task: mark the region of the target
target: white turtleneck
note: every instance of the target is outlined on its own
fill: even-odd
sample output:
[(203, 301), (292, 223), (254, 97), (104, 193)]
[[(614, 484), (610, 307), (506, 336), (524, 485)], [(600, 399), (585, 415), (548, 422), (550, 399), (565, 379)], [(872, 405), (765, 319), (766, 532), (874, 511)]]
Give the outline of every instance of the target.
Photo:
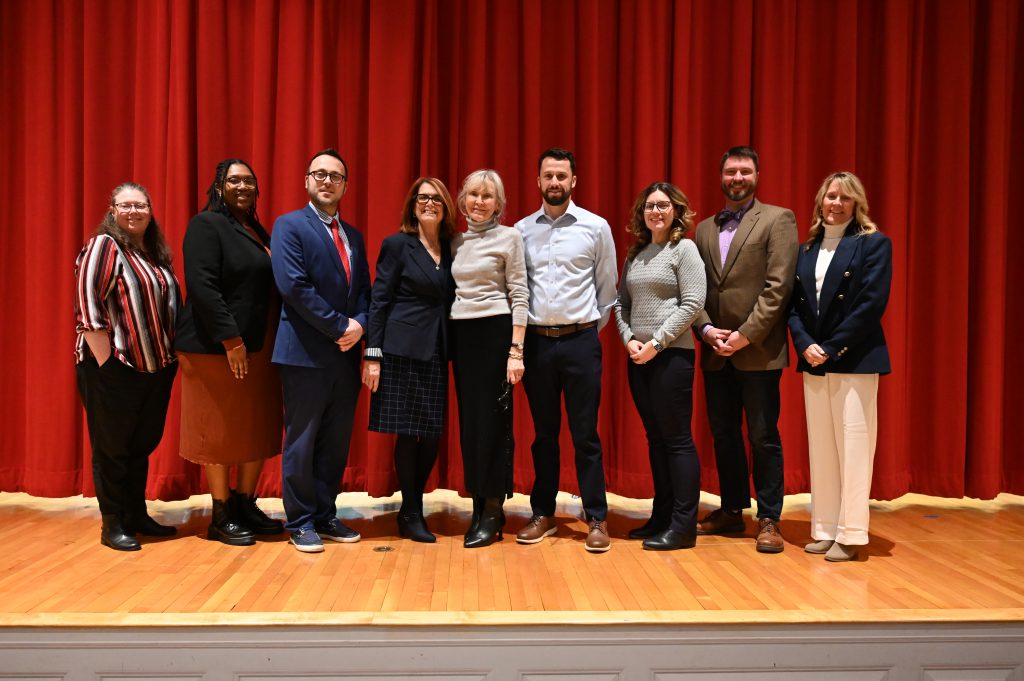
[(847, 228), (851, 221), (849, 220), (841, 224), (834, 225), (824, 224), (824, 233), (816, 262), (815, 273), (816, 302), (820, 303), (820, 294), (827, 271), (837, 248)]

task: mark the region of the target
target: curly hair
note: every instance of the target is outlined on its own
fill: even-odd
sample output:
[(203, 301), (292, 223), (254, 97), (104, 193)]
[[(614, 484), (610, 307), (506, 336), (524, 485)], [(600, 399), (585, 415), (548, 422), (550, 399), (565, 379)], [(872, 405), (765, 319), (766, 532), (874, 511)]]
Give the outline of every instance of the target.
[[(144, 186), (134, 182), (123, 182), (114, 188), (110, 196), (110, 205), (103, 219), (96, 229), (96, 235), (107, 235), (114, 239), (122, 249), (144, 254), (159, 265), (170, 268), (172, 260), (171, 251), (152, 211), (152, 200), (148, 191)], [(126, 190), (134, 190), (143, 194), (150, 206), (150, 220), (142, 240), (142, 249), (138, 248), (127, 233), (125, 233), (117, 223), (114, 215), (116, 198), (119, 193)]]
[(635, 237), (627, 252), (627, 260), (631, 260), (651, 242), (652, 238), (651, 230), (647, 226), (644, 217), (644, 205), (650, 195), (657, 191), (665, 192), (673, 206), (675, 217), (669, 235), (670, 242), (674, 244), (683, 239), (689, 231), (693, 229), (696, 213), (691, 209), (689, 199), (680, 189), (671, 183), (663, 182), (655, 182), (641, 191), (636, 200), (632, 209), (630, 221), (625, 230)]

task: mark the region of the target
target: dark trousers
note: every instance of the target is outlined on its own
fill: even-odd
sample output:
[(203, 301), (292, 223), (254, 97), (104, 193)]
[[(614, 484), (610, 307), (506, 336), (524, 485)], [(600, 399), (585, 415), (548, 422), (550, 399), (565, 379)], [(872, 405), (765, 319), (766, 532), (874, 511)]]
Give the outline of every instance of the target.
[(290, 531), (313, 528), (331, 521), (336, 515), (336, 500), (347, 461), (355, 409), (360, 388), (358, 355), (354, 354), (331, 368), (316, 368), (287, 365), (278, 365), (283, 391), (285, 432), (282, 461), (282, 497), (287, 519), (285, 526)]
[(752, 452), (754, 484), (757, 502), (757, 517), (779, 520), (783, 504), (784, 468), (781, 440), (777, 427), (780, 410), (780, 391), (781, 370), (753, 371), (736, 370), (729, 361), (722, 370), (703, 372), (709, 422), (713, 436), (723, 509), (738, 510), (750, 507), (750, 472), (741, 427), (744, 412)]
[(563, 396), (575, 453), (575, 465), (582, 504), (588, 519), (604, 520), (607, 514), (607, 504), (601, 445), (597, 430), (597, 420), (601, 389), (602, 352), (596, 327), (564, 337), (551, 338), (529, 333), (525, 345), (524, 359), (525, 371), (523, 380), (535, 428), (535, 437), (532, 447), (535, 480), (531, 496), (532, 511), (536, 515), (553, 516), (559, 484), (560, 461), (559, 438)]
[(503, 498), (512, 493), (512, 470), (514, 450), (512, 396), (501, 400), (506, 388), (507, 363), (512, 331), (511, 314), (484, 318), (453, 320), (451, 325), (453, 344), (453, 370), (459, 415), (460, 437), (465, 484), (468, 492), (474, 496), (489, 498)]
[(162, 439), (170, 395), (178, 364), (172, 364), (154, 373), (138, 372), (111, 356), (101, 368), (92, 357), (80, 363), (76, 367), (78, 390), (85, 409), (92, 452), (92, 470), (99, 507), (102, 515), (115, 515), (123, 522), (146, 515), (146, 489), (149, 456)]
[(655, 492), (651, 522), (656, 528), (667, 528), (689, 535), (695, 534), (700, 491), (700, 465), (691, 430), (692, 407), (695, 350), (668, 348), (644, 365), (628, 361), (628, 377), (631, 393), (646, 431), (651, 469)]

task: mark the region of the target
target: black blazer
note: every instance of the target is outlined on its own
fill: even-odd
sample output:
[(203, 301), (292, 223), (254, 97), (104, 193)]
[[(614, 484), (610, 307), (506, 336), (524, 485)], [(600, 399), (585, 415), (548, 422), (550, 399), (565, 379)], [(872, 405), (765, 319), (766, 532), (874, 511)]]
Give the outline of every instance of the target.
[[(880, 232), (858, 236), (859, 226), (855, 219), (848, 226), (829, 265), (818, 302), (815, 295), (815, 268), (821, 244), (821, 237), (809, 246), (800, 245), (796, 273), (796, 281), (789, 319), (790, 330), (799, 358), (797, 370), (821, 376), (827, 373), (888, 374), (892, 369), (881, 322), (889, 297), (892, 272), (892, 248), (890, 239)], [(822, 365), (812, 368), (801, 355), (813, 343), (817, 343), (830, 358)]]
[(175, 350), (207, 354), (226, 354), (221, 341), (240, 335), (249, 352), (262, 350), (269, 319), (276, 321), (279, 311), (274, 285), (270, 256), (265, 248), (271, 242), (268, 233), (259, 224), (252, 226), (259, 238), (255, 238), (233, 218), (217, 212), (203, 211), (190, 220), (183, 242), (184, 269), (187, 299), (177, 324)]
[(448, 355), (447, 320), (454, 297), (455, 286), (451, 273), (452, 258), (449, 241), (441, 239), (441, 262), (439, 268), (414, 234), (398, 233), (385, 238), (382, 243), (376, 266), (376, 273), (367, 321), (367, 348), (379, 348), (386, 353), (423, 361), (429, 360), (433, 354), (436, 340), (440, 334), (443, 358)]

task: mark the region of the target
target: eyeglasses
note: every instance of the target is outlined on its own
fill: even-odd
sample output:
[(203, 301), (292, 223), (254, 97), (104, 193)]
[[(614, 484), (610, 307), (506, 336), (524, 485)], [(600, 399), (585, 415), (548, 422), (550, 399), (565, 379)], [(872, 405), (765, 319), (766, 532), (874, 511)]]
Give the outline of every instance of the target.
[(256, 181), (255, 177), (235, 177), (233, 176), (225, 178), (225, 184), (235, 187), (256, 187)]
[(672, 207), (672, 203), (668, 201), (662, 201), (654, 203), (650, 202), (643, 204), (643, 212), (648, 213), (655, 212), (664, 213), (668, 212)]
[(321, 170), (308, 172), (306, 177), (311, 176), (318, 182), (323, 182), (329, 179), (332, 184), (340, 184), (348, 179), (346, 176), (340, 173), (331, 173)]
[(115, 203), (114, 206), (119, 212), (125, 213), (129, 213), (134, 210), (141, 213), (148, 212), (150, 206), (148, 203), (140, 202), (124, 202), (120, 203)]
[(436, 205), (443, 205), (443, 198), (438, 194), (416, 194), (416, 202), (421, 205), (425, 205), (429, 203)]

